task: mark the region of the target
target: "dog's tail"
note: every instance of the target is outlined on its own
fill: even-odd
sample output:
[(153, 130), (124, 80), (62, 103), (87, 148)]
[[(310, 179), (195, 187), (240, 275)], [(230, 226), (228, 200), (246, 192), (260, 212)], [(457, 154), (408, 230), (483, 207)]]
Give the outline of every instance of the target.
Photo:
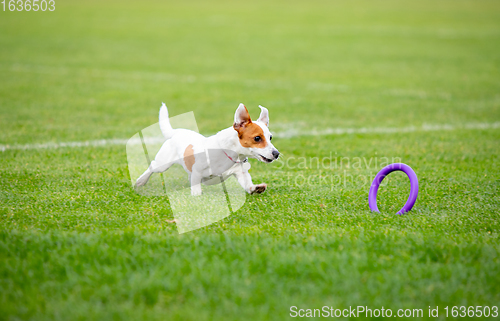
[(168, 110), (164, 102), (162, 105), (159, 112), (159, 123), (161, 131), (166, 140), (173, 136), (173, 131), (174, 131), (170, 123), (169, 118)]

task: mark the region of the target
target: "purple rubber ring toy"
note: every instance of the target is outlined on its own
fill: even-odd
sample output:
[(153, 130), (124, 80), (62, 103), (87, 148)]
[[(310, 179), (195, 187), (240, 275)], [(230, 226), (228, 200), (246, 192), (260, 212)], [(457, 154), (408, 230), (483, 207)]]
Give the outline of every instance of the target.
[(379, 212), (377, 205), (377, 194), (380, 184), (385, 177), (392, 172), (397, 171), (402, 171), (409, 177), (411, 189), (410, 190), (410, 194), (408, 199), (404, 206), (395, 214), (401, 215), (411, 210), (415, 203), (418, 195), (418, 181), (417, 177), (415, 173), (411, 167), (405, 164), (401, 163), (393, 163), (383, 168), (375, 177), (370, 188), (368, 200), (370, 209), (375, 212)]

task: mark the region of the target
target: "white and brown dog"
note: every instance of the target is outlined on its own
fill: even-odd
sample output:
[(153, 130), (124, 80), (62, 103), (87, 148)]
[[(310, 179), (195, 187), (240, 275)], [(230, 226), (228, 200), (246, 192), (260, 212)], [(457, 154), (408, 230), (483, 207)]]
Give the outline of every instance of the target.
[(245, 106), (241, 103), (235, 113), (233, 126), (223, 130), (212, 136), (206, 137), (196, 132), (185, 129), (173, 129), (170, 124), (167, 108), (164, 103), (160, 109), (159, 117), (161, 130), (166, 140), (147, 170), (137, 179), (136, 186), (141, 186), (146, 184), (152, 174), (163, 172), (175, 164), (180, 164), (188, 174), (191, 186), (191, 195), (196, 196), (202, 194), (201, 183), (208, 185), (220, 183), (231, 175), (235, 175), (240, 185), (250, 194), (264, 192), (268, 185), (264, 183), (254, 185), (248, 171), (250, 167), (247, 161), (248, 157), (257, 159), (269, 164), (278, 158), (280, 153), (271, 143), (272, 135), (268, 129), (269, 121), (269, 111), (260, 105), (261, 112), (258, 120), (253, 123)]

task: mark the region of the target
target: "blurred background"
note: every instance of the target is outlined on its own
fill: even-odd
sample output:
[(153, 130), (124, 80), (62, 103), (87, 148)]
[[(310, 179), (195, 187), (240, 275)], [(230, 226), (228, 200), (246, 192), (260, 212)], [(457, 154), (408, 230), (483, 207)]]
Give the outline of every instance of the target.
[(271, 129), (278, 132), (293, 128), (298, 130), (345, 127), (399, 126), (430, 124), (457, 124), (500, 121), (500, 3), (496, 1), (206, 1), (83, 1), (55, 0), (55, 12), (0, 12), (0, 144), (14, 144), (130, 137), (137, 131), (157, 121), (157, 113), (162, 101), (166, 103), (172, 116), (194, 110), (202, 134), (210, 134), (231, 125), (234, 111), (240, 102), (245, 103), (253, 116), (258, 117), (258, 103), (268, 107), (271, 115)]

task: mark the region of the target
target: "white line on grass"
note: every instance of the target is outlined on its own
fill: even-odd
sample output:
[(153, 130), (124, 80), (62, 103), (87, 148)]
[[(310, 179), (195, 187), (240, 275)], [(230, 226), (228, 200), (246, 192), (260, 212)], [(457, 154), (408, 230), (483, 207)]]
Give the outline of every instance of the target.
[(468, 129), (470, 130), (491, 129), (500, 128), (500, 122), (493, 123), (470, 123), (454, 125), (450, 124), (436, 124), (438, 125), (424, 124), (421, 126), (393, 127), (378, 127), (346, 128), (330, 128), (307, 130), (299, 128), (293, 128), (283, 131), (277, 132), (279, 133), (273, 135), (281, 138), (287, 138), (303, 136), (320, 136), (331, 135), (354, 134), (385, 134), (430, 131), (441, 131), (464, 130)]
[[(471, 130), (496, 129), (500, 127), (500, 122), (492, 123), (469, 123), (456, 125), (448, 124), (441, 124), (435, 125), (425, 124), (421, 126), (393, 127), (382, 127), (342, 128), (330, 128), (307, 130), (303, 128), (295, 128), (277, 132), (273, 136), (285, 139), (289, 138), (305, 136), (322, 136), (331, 135), (354, 134), (391, 134), (415, 132), (436, 131)], [(58, 143), (54, 142), (20, 145), (16, 144), (12, 145), (0, 145), (0, 151), (4, 152), (8, 150), (35, 150), (65, 148), (92, 147), (99, 147), (113, 145), (126, 145), (129, 139), (103, 139), (101, 140), (80, 141), (68, 142), (62, 142)], [(162, 142), (155, 139), (151, 139), (153, 143)], [(140, 144), (139, 140), (135, 143)]]

